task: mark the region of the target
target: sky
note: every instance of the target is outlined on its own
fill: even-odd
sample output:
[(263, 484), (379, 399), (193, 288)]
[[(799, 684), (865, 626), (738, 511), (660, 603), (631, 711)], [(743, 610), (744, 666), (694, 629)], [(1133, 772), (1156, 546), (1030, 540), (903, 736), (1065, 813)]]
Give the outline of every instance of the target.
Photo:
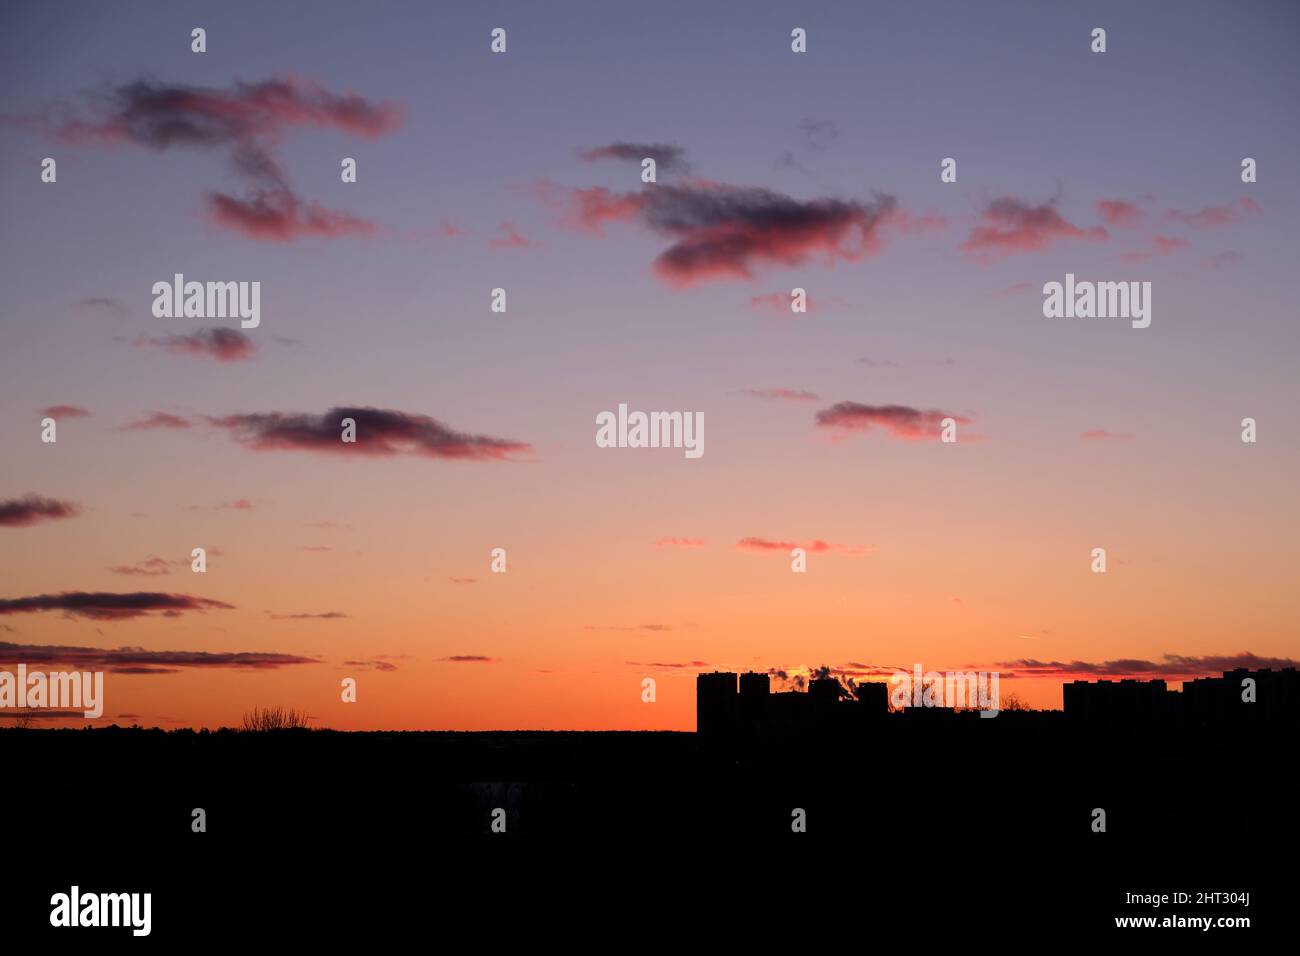
[[(844, 679), (879, 679), (896, 669), (990, 669), (1031, 706), (1060, 707), (1062, 679), (1133, 676), (1177, 681), (1234, 667), (1294, 664), (1298, 441), (1295, 295), (1297, 8), (1287, 3), (992, 4), (930, 3), (38, 4), (0, 8), (0, 663), (106, 670), (105, 722), (221, 727), (255, 706), (293, 706), (338, 729), (694, 729), (694, 676), (702, 670), (768, 670), (783, 689), (823, 667)], [(1042, 286), (1069, 273), (1081, 280), (1151, 282), (1151, 320), (1044, 317)], [(261, 282), (261, 322), (154, 316), (153, 283), (186, 280)], [(597, 447), (596, 415), (618, 409), (703, 413), (705, 450)], [(340, 409), (360, 410), (357, 443), (338, 440)], [(641, 157), (657, 157), (657, 182), (641, 182)], [(791, 289), (806, 289), (809, 311), (791, 312)], [(192, 548), (207, 549), (207, 572), (190, 571)], [(791, 548), (807, 551), (807, 572), (791, 572)], [(938, 440), (944, 417), (958, 422), (956, 442)], [(807, 30), (807, 53), (791, 51), (794, 28)], [(1256, 160), (1257, 182), (1242, 182), (1242, 158)], [(206, 29), (206, 53), (191, 51), (193, 28)], [(1106, 29), (1106, 52), (1091, 52), (1093, 28)], [(44, 417), (57, 420), (57, 441), (41, 441)]]

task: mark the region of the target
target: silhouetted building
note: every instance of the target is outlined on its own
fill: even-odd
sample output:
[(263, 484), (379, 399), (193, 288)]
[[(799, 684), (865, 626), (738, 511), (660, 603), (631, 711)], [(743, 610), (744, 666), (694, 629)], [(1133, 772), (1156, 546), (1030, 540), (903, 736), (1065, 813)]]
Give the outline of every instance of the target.
[(1137, 725), (1153, 725), (1164, 720), (1169, 711), (1168, 692), (1165, 680), (1139, 681), (1131, 678), (1119, 681), (1101, 680), (1095, 682), (1075, 681), (1063, 685), (1063, 698), (1065, 713), (1071, 720), (1086, 723)]
[(1200, 678), (1185, 683), (1183, 687), (1184, 719), (1190, 729), (1235, 728), (1269, 725), (1295, 725), (1300, 717), (1300, 673), (1294, 667), (1275, 671), (1236, 669), (1216, 678)]
[(1218, 677), (1200, 678), (1185, 682), (1181, 693), (1168, 690), (1164, 680), (1074, 681), (1063, 685), (1064, 711), (1073, 725), (1117, 730), (1206, 731), (1260, 729), (1280, 729), (1300, 723), (1300, 674), (1294, 667), (1280, 670), (1235, 670)]
[(708, 735), (724, 735), (734, 731), (737, 718), (737, 674), (728, 672), (710, 672), (697, 675), (697, 733)]
[(888, 687), (883, 683), (866, 683), (858, 686), (855, 697), (835, 678), (820, 678), (809, 681), (807, 693), (795, 691), (772, 693), (769, 674), (752, 672), (740, 674), (714, 672), (697, 675), (697, 733), (708, 736), (738, 735), (742, 737), (783, 738), (852, 729), (888, 713)]
[(883, 715), (887, 713), (889, 708), (889, 686), (883, 682), (874, 681), (858, 683), (855, 688), (856, 699), (860, 708), (874, 715)]

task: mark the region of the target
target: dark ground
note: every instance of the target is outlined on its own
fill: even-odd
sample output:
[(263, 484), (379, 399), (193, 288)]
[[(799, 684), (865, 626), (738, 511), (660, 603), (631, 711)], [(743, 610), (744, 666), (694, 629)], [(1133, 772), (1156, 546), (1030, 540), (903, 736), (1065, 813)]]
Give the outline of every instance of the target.
[[(625, 923), (633, 936), (677, 936), (703, 924), (720, 936), (818, 933), (832, 925), (860, 945), (876, 934), (1011, 941), (1023, 934), (1159, 934), (1161, 930), (1116, 930), (1115, 915), (1248, 915), (1251, 930), (1211, 929), (1221, 942), (1259, 938), (1294, 909), (1286, 897), (1295, 887), (1294, 738), (1172, 740), (1133, 732), (1077, 734), (1057, 716), (1009, 714), (931, 727), (890, 723), (848, 737), (722, 744), (680, 733), (339, 733), (327, 731), (198, 734), (132, 729), (0, 731), (0, 808), (8, 865), (0, 921), (8, 933), (48, 930), (49, 896), (75, 884), (92, 891), (152, 891), (155, 943), (130, 938), (125, 930), (57, 930), (80, 945), (122, 933), (133, 948), (191, 938), (258, 938), (258, 925), (297, 939), (309, 930), (334, 935), (449, 923), (518, 931), (525, 914), (571, 927), (599, 918)], [(1125, 893), (1250, 891), (1250, 906), (1126, 906)], [(191, 832), (192, 809), (206, 810), (207, 832)], [(506, 809), (506, 834), (490, 831), (495, 807)], [(791, 832), (793, 809), (806, 810), (807, 833)], [(1106, 810), (1106, 833), (1092, 832), (1093, 808)], [(1163, 930), (1180, 938), (1199, 930)]]

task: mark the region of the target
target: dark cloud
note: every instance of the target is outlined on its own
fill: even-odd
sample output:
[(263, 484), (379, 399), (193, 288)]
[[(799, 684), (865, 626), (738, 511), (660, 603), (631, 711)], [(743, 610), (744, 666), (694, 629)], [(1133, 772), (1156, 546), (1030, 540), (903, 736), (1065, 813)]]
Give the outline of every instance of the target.
[(894, 438), (905, 439), (939, 439), (942, 420), (949, 417), (959, 424), (969, 424), (971, 419), (937, 409), (924, 410), (902, 405), (889, 405), (873, 406), (845, 400), (816, 413), (816, 426), (861, 431), (869, 431), (873, 428), (883, 429)]
[(390, 133), (401, 124), (401, 110), (392, 103), (373, 103), (356, 94), (336, 94), (303, 80), (278, 78), (256, 83), (236, 83), (228, 89), (167, 84), (145, 78), (104, 91), (89, 104), (89, 115), (77, 115), (67, 107), (54, 107), (39, 115), (9, 120), (54, 141), (70, 145), (133, 145), (157, 151), (178, 148), (227, 150), (235, 172), (250, 186), (243, 199), (216, 192), (208, 194), (209, 212), (216, 224), (236, 230), (253, 239), (287, 241), (306, 236), (366, 235), (377, 231), (371, 222), (298, 198), (273, 151), (290, 130), (305, 128), (327, 129), (372, 138)]
[(233, 362), (251, 359), (256, 351), (252, 338), (238, 330), (220, 327), (202, 329), (188, 334), (173, 334), (161, 336), (139, 338), (135, 344), (161, 348), (174, 354), (213, 359), (222, 362)]
[(1176, 680), (1216, 675), (1239, 668), (1252, 670), (1269, 669), (1273, 670), (1300, 667), (1300, 661), (1291, 658), (1263, 657), (1247, 652), (1231, 655), (1189, 656), (1166, 653), (1159, 662), (1140, 659), (1116, 659), (1098, 663), (1075, 660), (1067, 662), (1024, 659), (998, 663), (997, 667), (1013, 669), (1019, 677), (1090, 677), (1108, 678), (1121, 677), (1160, 678)]
[(160, 612), (166, 616), (174, 616), (187, 611), (203, 611), (211, 609), (233, 609), (233, 605), (216, 600), (186, 595), (151, 592), (118, 593), (69, 591), (56, 594), (39, 595), (12, 599), (0, 599), (0, 614), (30, 613), (53, 610), (61, 610), (71, 615), (100, 620), (120, 620), (138, 617)]
[(11, 664), (43, 665), (60, 664), (80, 669), (102, 668), (117, 673), (148, 674), (170, 673), (179, 668), (209, 668), (272, 669), (289, 665), (319, 663), (317, 659), (272, 652), (223, 652), (151, 650), (136, 647), (106, 648), (21, 644), (0, 642), (0, 663)]
[(380, 230), (375, 223), (348, 213), (327, 208), (316, 202), (304, 201), (287, 189), (278, 188), (271, 190), (254, 190), (242, 199), (218, 192), (208, 194), (209, 211), (217, 224), (237, 231), (252, 239), (281, 242), (289, 242), (306, 237), (332, 238), (350, 236), (375, 236)]
[(498, 662), (498, 659), (486, 656), (476, 655), (451, 655), (437, 660), (441, 662), (466, 663), (493, 663)]
[[(319, 416), (274, 412), (255, 414), (240, 414), (208, 419), (215, 426), (229, 430), (235, 440), (256, 451), (292, 449), (336, 453), (356, 453), (383, 456), (403, 454), (446, 459), (501, 460), (534, 450), (530, 444), (489, 436), (460, 433), (430, 417), (393, 410), (364, 407), (336, 407)], [(341, 441), (343, 418), (352, 418), (356, 424), (356, 442), (347, 444)]]
[(72, 502), (47, 498), (32, 494), (20, 498), (0, 500), (0, 527), (25, 527), (45, 521), (56, 520), (76, 516), (80, 511), (79, 506)]
[(591, 162), (606, 159), (634, 162), (639, 165), (644, 158), (651, 158), (655, 160), (657, 171), (684, 173), (690, 170), (686, 162), (684, 148), (669, 144), (655, 144), (633, 143), (621, 141), (581, 152), (582, 161)]
[(1055, 241), (1066, 239), (1101, 241), (1110, 238), (1107, 229), (1099, 226), (1083, 228), (1069, 222), (1055, 209), (1055, 201), (1034, 205), (1014, 197), (1002, 197), (992, 201), (981, 214), (985, 224), (975, 226), (962, 246), (963, 250), (974, 253), (983, 258), (997, 257), (1045, 249)]
[(751, 279), (757, 266), (797, 266), (818, 255), (828, 263), (859, 260), (877, 253), (881, 247), (880, 229), (887, 222), (901, 218), (894, 197), (881, 195), (869, 202), (829, 199), (798, 200), (768, 189), (698, 181), (680, 185), (655, 184), (637, 193), (616, 193), (601, 187), (566, 192), (545, 183), (538, 190), (541, 200), (562, 211), (570, 225), (599, 235), (609, 222), (635, 221), (672, 242), (653, 263), (654, 271), (665, 281), (678, 287), (709, 279)]

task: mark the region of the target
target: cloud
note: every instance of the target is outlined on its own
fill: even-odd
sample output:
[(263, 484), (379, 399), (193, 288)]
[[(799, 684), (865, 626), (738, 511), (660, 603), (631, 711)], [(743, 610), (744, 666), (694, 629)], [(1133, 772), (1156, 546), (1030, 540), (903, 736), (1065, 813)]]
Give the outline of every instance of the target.
[(21, 498), (0, 500), (0, 527), (24, 527), (47, 521), (62, 519), (76, 516), (81, 510), (74, 502), (45, 498), (32, 493)]
[(0, 615), (55, 610), (62, 610), (68, 614), (98, 620), (123, 620), (160, 612), (165, 616), (176, 616), (186, 611), (205, 611), (211, 609), (233, 609), (233, 605), (216, 600), (186, 595), (151, 592), (119, 593), (67, 591), (57, 594), (49, 594), (11, 599), (0, 599)]
[(92, 414), (83, 407), (74, 405), (54, 405), (42, 410), (40, 414), (44, 417), (52, 417), (58, 419), (81, 418), (88, 417)]
[(1104, 429), (1093, 429), (1082, 432), (1079, 436), (1083, 439), (1094, 440), (1121, 439), (1132, 439), (1136, 437), (1133, 433), (1113, 433)]
[(436, 660), (440, 662), (465, 663), (492, 663), (499, 662), (499, 659), (478, 655), (454, 655)]
[(169, 562), (159, 557), (151, 557), (131, 565), (121, 565), (109, 567), (109, 571), (116, 574), (134, 576), (159, 576), (169, 574)]
[(245, 498), (235, 500), (226, 502), (222, 502), (209, 506), (191, 505), (188, 510), (195, 511), (219, 511), (226, 510), (249, 511), (254, 510), (254, 506), (252, 502)]
[(699, 549), (707, 546), (705, 539), (693, 538), (671, 537), (666, 537), (657, 540), (654, 544), (655, 547), (661, 549), (668, 548), (691, 549)]
[(1215, 269), (1241, 262), (1244, 258), (1239, 252), (1228, 250), (1207, 258), (1201, 264), (1202, 269)]
[(238, 330), (220, 327), (214, 327), (183, 335), (176, 334), (138, 339), (135, 344), (158, 347), (174, 354), (213, 359), (222, 362), (233, 362), (251, 359), (256, 351), (252, 338)]
[(768, 400), (779, 400), (791, 402), (814, 402), (820, 400), (818, 395), (810, 391), (781, 388), (767, 388), (763, 389), (745, 389), (741, 394)]
[(840, 132), (837, 122), (830, 120), (818, 120), (806, 118), (800, 124), (800, 131), (804, 135), (806, 146), (813, 151), (823, 151), (839, 138)]
[(791, 316), (801, 314), (810, 314), (816, 311), (812, 296), (805, 292), (804, 301), (805, 313), (795, 313), (791, 307), (793, 300), (789, 293), (774, 292), (766, 294), (755, 296), (748, 300), (748, 306), (756, 311), (764, 311), (775, 312), (785, 316)]
[(1095, 241), (1105, 241), (1110, 235), (1104, 227), (1081, 228), (1065, 220), (1056, 209), (1053, 201), (1035, 206), (1015, 197), (1002, 197), (992, 201), (981, 215), (985, 223), (974, 228), (960, 248), (983, 258), (995, 258), (1019, 253), (1043, 250), (1058, 240), (1069, 239)]
[(655, 160), (657, 171), (684, 173), (690, 170), (686, 162), (684, 148), (675, 145), (620, 142), (583, 151), (579, 157), (587, 163), (609, 159), (635, 163), (639, 166), (643, 159), (650, 158)]
[(1014, 669), (1018, 677), (1136, 677), (1177, 680), (1208, 676), (1218, 676), (1224, 672), (1240, 668), (1252, 670), (1293, 668), (1300, 667), (1300, 661), (1290, 658), (1260, 657), (1248, 652), (1231, 655), (1191, 656), (1166, 654), (1158, 661), (1138, 659), (1118, 659), (1095, 663), (1076, 660), (1067, 662), (1055, 661), (1045, 662), (1033, 659), (1022, 659), (998, 663), (998, 667)]
[(453, 583), (458, 585), (471, 584), (477, 583), (477, 578), (469, 577), (459, 577), (451, 576), (447, 579)]
[(644, 663), (629, 661), (625, 663), (629, 666), (662, 669), (701, 669), (710, 666), (707, 662), (701, 661), (679, 662), (646, 662)]
[(343, 662), (345, 666), (359, 667), (365, 669), (370, 669), (385, 672), (390, 672), (398, 670), (397, 666), (387, 661), (381, 660), (371, 660), (365, 661), (349, 660)]
[(1190, 243), (1186, 240), (1158, 234), (1152, 237), (1151, 249), (1147, 250), (1140, 250), (1128, 252), (1122, 255), (1121, 259), (1126, 262), (1139, 262), (1172, 254), (1180, 249), (1189, 247)]
[(1123, 200), (1101, 200), (1096, 203), (1097, 212), (1107, 224), (1122, 227), (1132, 226), (1141, 222), (1144, 217), (1142, 210), (1134, 204)]
[(1031, 283), (1022, 281), (1013, 284), (999, 291), (999, 294), (1005, 296), (1015, 295), (1030, 291), (1034, 287)]
[(635, 221), (671, 243), (652, 263), (654, 273), (670, 285), (682, 288), (700, 281), (753, 278), (756, 268), (775, 265), (797, 266), (816, 256), (828, 263), (857, 261), (875, 255), (882, 247), (881, 228), (898, 217), (896, 199), (882, 194), (868, 202), (833, 199), (798, 200), (766, 188), (737, 186), (695, 180), (689, 184), (654, 185), (637, 193), (618, 194), (601, 187), (564, 192), (551, 184), (541, 184), (537, 192), (544, 202), (562, 211), (569, 226), (601, 235), (606, 223)]
[(280, 614), (269, 613), (270, 619), (275, 620), (326, 620), (345, 619), (349, 617), (346, 613), (330, 611), (332, 612)]
[(842, 429), (848, 431), (869, 431), (873, 428), (884, 429), (892, 438), (912, 440), (937, 439), (943, 419), (950, 418), (960, 424), (969, 424), (971, 419), (937, 409), (924, 410), (902, 405), (885, 405), (875, 406), (845, 400), (816, 413), (816, 426)]
[(304, 237), (334, 238), (351, 236), (364, 237), (376, 235), (380, 229), (374, 222), (337, 210), (330, 209), (316, 202), (304, 201), (285, 188), (269, 190), (255, 190), (243, 199), (216, 192), (208, 194), (209, 212), (215, 224), (240, 232), (250, 239), (280, 242), (291, 242)]
[(900, 364), (892, 360), (886, 359), (860, 358), (855, 361), (870, 368), (888, 368), (895, 369), (903, 367)]
[(488, 244), (490, 248), (504, 249), (509, 248), (527, 248), (533, 246), (532, 242), (520, 233), (517, 225), (511, 221), (506, 221), (499, 224), (496, 235), (489, 239)]
[(1243, 196), (1234, 203), (1205, 207), (1199, 211), (1191, 213), (1180, 210), (1171, 210), (1168, 214), (1169, 219), (1193, 228), (1216, 228), (1235, 224), (1247, 216), (1262, 213), (1262, 207), (1254, 200)]
[(651, 624), (629, 625), (589, 626), (584, 629), (589, 630), (618, 631), (625, 632), (638, 631), (661, 632), (667, 632), (672, 630), (671, 625), (656, 623)]
[(74, 307), (86, 309), (108, 309), (114, 311), (124, 311), (124, 307), (120, 300), (110, 297), (96, 296), (81, 299), (74, 303)]
[[(228, 430), (236, 441), (255, 451), (291, 450), (388, 456), (404, 454), (434, 458), (472, 460), (509, 460), (513, 455), (533, 452), (533, 445), (506, 439), (458, 432), (430, 417), (395, 410), (336, 406), (319, 416), (276, 412), (231, 415), (207, 420), (214, 426)], [(356, 441), (348, 444), (341, 441), (343, 418), (352, 418), (356, 424)]]
[(89, 115), (78, 115), (67, 106), (56, 106), (39, 115), (8, 119), (13, 123), (61, 144), (77, 146), (133, 145), (156, 151), (178, 148), (227, 150), (235, 173), (250, 186), (242, 200), (222, 193), (208, 194), (209, 211), (216, 223), (258, 240), (288, 241), (305, 236), (365, 235), (375, 232), (373, 223), (297, 198), (274, 152), (289, 131), (303, 128), (330, 129), (347, 134), (373, 138), (392, 132), (401, 124), (401, 109), (392, 103), (373, 103), (356, 94), (335, 94), (309, 81), (275, 78), (257, 83), (236, 83), (229, 89), (177, 85), (142, 79), (107, 90), (89, 103)]
[(191, 428), (191, 422), (184, 418), (168, 413), (155, 411), (143, 418), (123, 426), (123, 430), (185, 429)]
[(788, 553), (796, 548), (802, 548), (808, 553), (835, 553), (847, 556), (861, 556), (876, 550), (874, 545), (846, 545), (830, 543), (818, 539), (802, 544), (791, 541), (774, 540), (751, 536), (740, 539), (735, 546), (735, 550), (759, 552), (767, 552), (778, 551)]
[(137, 647), (99, 648), (75, 646), (35, 645), (0, 642), (0, 663), (24, 663), (28, 665), (62, 664), (81, 669), (105, 668), (117, 673), (151, 674), (172, 673), (178, 668), (230, 668), (250, 670), (272, 669), (287, 665), (319, 663), (316, 659), (272, 652), (224, 652), (149, 650)]

